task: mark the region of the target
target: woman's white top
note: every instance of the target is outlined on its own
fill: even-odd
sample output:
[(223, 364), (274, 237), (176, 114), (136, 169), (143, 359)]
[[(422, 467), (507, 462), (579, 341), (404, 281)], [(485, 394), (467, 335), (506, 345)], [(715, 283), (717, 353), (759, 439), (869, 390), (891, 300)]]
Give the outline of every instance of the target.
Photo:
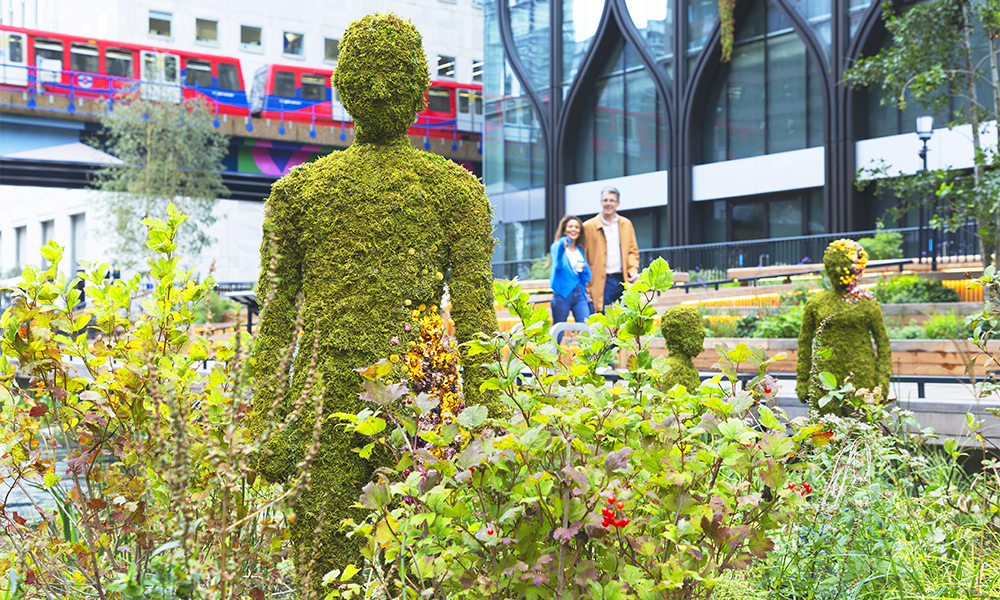
[(582, 254), (578, 248), (568, 247), (566, 250), (566, 255), (573, 269), (577, 273), (582, 273), (586, 266), (586, 262)]

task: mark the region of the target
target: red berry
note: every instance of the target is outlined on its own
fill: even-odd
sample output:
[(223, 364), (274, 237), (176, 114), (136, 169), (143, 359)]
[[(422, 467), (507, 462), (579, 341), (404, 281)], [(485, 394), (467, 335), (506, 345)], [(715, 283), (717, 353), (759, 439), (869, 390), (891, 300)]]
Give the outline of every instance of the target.
[(474, 473), (475, 471), (475, 466), (470, 466), (470, 472)]
[(628, 518), (623, 518), (620, 522), (619, 527), (624, 527), (628, 525), (629, 525), (630, 521)]
[(619, 501), (616, 505), (617, 509), (621, 510), (624, 508), (624, 504), (623, 503)]
[(615, 496), (612, 496), (607, 499), (607, 503), (610, 505), (614, 505), (616, 501), (616, 500)]
[(488, 535), (492, 535), (494, 534), (494, 530), (491, 528), (486, 530)]
[(764, 390), (765, 394), (769, 394), (772, 393), (772, 388), (768, 386), (769, 387), (765, 387)]

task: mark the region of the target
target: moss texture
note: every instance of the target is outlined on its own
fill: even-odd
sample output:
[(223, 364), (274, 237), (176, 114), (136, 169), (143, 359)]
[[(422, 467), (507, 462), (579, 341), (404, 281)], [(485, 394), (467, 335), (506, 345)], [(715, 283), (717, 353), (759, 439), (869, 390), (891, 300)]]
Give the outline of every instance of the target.
[[(833, 289), (813, 295), (806, 303), (798, 343), (797, 376), (796, 392), (801, 401), (809, 403), (818, 408), (818, 400), (823, 394), (817, 383), (815, 374), (824, 371), (832, 373), (841, 384), (850, 374), (855, 387), (872, 389), (881, 385), (883, 396), (888, 393), (891, 370), (891, 351), (880, 305), (869, 290), (861, 290), (857, 285), (867, 260), (867, 255), (861, 246), (850, 240), (837, 240), (829, 246), (824, 256), (824, 266)], [(830, 358), (824, 360), (813, 356), (814, 339), (817, 347), (830, 348)], [(820, 411), (843, 413), (843, 407), (831, 402)]]
[[(313, 340), (319, 339), (319, 370), (326, 393), (321, 449), (311, 470), (311, 488), (298, 501), (292, 533), (297, 557), (317, 592), (324, 573), (349, 563), (360, 564), (357, 544), (339, 531), (339, 523), (348, 516), (379, 460), (362, 460), (351, 450), (362, 445), (329, 417), (332, 413), (360, 411), (361, 376), (353, 370), (391, 355), (390, 339), (397, 335), (403, 346), (419, 337), (419, 329), (405, 327), (419, 304), (439, 305), (447, 282), (458, 341), (465, 342), (477, 332), (496, 331), (490, 259), (493, 249), (491, 210), (481, 183), (465, 169), (446, 159), (413, 149), (405, 133), (421, 107), (428, 78), (420, 34), (410, 23), (392, 15), (374, 15), (352, 23), (342, 39), (335, 81), (342, 101), (354, 117), (358, 134), (352, 147), (298, 167), (274, 184), (265, 209), (262, 267), (265, 272), (276, 254), (277, 264), (274, 280), (262, 274), (257, 293), (261, 299), (274, 292), (273, 302), (264, 307), (255, 352), (254, 369), (258, 384), (251, 427), (257, 434), (266, 428), (265, 418), (275, 398), (281, 351), (292, 342), (298, 295), (304, 303), (303, 333), (293, 365), (293, 375), (278, 416), (286, 415), (306, 380)], [(269, 482), (286, 482), (310, 442), (313, 419), (307, 411), (283, 438), (273, 441), (258, 458), (258, 469)], [(486, 403), (494, 416), (505, 410), (497, 397), (482, 398), (478, 385), (486, 370), (463, 353), (465, 403)]]
[(691, 392), (701, 386), (699, 374), (691, 359), (701, 353), (705, 336), (703, 319), (697, 309), (689, 306), (673, 306), (662, 313), (660, 327), (668, 353), (667, 362), (671, 369), (661, 383), (667, 390), (680, 383)]

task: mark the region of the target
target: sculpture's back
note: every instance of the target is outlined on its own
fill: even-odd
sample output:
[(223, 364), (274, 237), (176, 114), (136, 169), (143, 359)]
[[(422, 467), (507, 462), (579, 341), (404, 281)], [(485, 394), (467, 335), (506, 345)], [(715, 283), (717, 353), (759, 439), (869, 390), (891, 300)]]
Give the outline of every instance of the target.
[[(307, 381), (314, 342), (318, 344), (319, 367), (325, 394), (325, 413), (360, 411), (361, 377), (354, 371), (389, 355), (418, 335), (410, 313), (420, 305), (439, 305), (448, 282), (458, 341), (464, 342), (476, 332), (496, 330), (490, 261), (493, 247), (489, 207), (481, 183), (466, 170), (443, 158), (415, 150), (405, 134), (423, 104), (428, 75), (420, 35), (411, 24), (392, 15), (374, 15), (352, 23), (342, 39), (334, 81), (343, 104), (355, 120), (356, 139), (350, 148), (297, 168), (276, 183), (266, 204), (262, 265), (266, 272), (273, 258), (276, 265), (274, 276), (262, 275), (257, 297), (273, 299), (263, 310), (255, 357), (259, 388), (255, 399), (254, 428), (264, 430), (268, 411), (276, 396), (281, 351), (292, 343), (298, 293), (303, 305), (303, 332), (287, 398), (295, 398)], [(311, 470), (311, 489), (299, 502), (292, 537), (316, 589), (325, 572), (358, 562), (357, 544), (339, 533), (339, 522), (346, 517), (378, 462), (362, 460), (351, 450), (360, 444), (329, 419), (323, 430), (320, 451)], [(260, 454), (258, 462), (262, 474), (271, 481), (285, 481), (311, 441), (311, 415), (305, 410), (299, 427)], [(464, 386), (466, 404), (480, 401), (477, 383)], [(465, 382), (481, 378), (481, 367), (466, 361)], [(276, 413), (280, 419), (288, 410), (287, 399)]]
[(702, 317), (696, 308), (688, 306), (674, 306), (666, 310), (661, 317), (660, 327), (668, 353), (667, 363), (670, 369), (661, 383), (663, 389), (668, 390), (677, 384), (683, 385), (690, 393), (700, 387), (700, 376), (691, 359), (702, 352), (705, 333)]
[[(833, 374), (841, 384), (850, 375), (855, 387), (872, 390), (881, 385), (882, 396), (888, 393), (891, 370), (891, 352), (880, 305), (870, 290), (861, 289), (858, 284), (867, 263), (867, 254), (861, 246), (852, 240), (842, 239), (829, 244), (824, 256), (824, 264), (832, 289), (814, 294), (805, 305), (798, 343), (797, 376), (796, 392), (801, 401), (809, 403), (822, 412), (842, 412), (842, 407), (834, 403), (819, 408), (817, 400), (824, 395), (818, 384), (816, 374), (824, 371)], [(829, 348), (829, 358), (822, 358), (814, 352), (814, 348)]]

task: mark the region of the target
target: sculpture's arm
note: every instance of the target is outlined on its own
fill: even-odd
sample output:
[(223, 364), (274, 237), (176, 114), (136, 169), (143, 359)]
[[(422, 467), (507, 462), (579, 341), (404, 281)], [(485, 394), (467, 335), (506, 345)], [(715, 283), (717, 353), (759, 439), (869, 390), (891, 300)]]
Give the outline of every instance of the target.
[[(449, 289), (451, 302), (451, 317), (454, 321), (456, 336), (460, 345), (468, 342), (479, 332), (491, 334), (498, 329), (494, 302), (491, 260), (495, 241), (492, 236), (491, 208), (480, 182), (470, 177), (454, 190), (456, 203), (451, 211), (451, 220), (447, 223), (450, 271)], [(480, 393), (481, 382), (489, 375), (484, 363), (492, 359), (483, 354), (470, 358), (464, 345), (460, 350), (463, 367), (463, 387), (466, 404), (485, 404), (492, 418), (506, 414), (508, 408), (495, 393)]]
[(801, 402), (805, 402), (809, 400), (810, 377), (812, 365), (812, 347), (816, 326), (816, 317), (814, 307), (807, 303), (803, 311), (802, 323), (798, 339), (798, 346), (796, 370), (796, 393)]
[[(299, 243), (301, 188), (307, 178), (306, 168), (297, 168), (274, 184), (270, 196), (266, 202), (261, 249), (261, 271), (256, 292), (257, 301), (260, 305), (260, 320), (251, 365), (251, 375), (255, 377), (254, 407), (250, 427), (254, 436), (258, 437), (272, 424), (267, 421), (275, 402), (280, 377), (278, 372), (283, 352), (291, 345), (297, 311), (296, 299), (301, 287), (301, 273), (302, 253)], [(276, 418), (284, 417), (284, 406), (278, 406), (274, 412)], [(266, 476), (270, 469), (263, 468)]]
[(871, 313), (869, 320), (871, 334), (876, 346), (876, 383), (882, 387), (883, 398), (888, 398), (892, 364), (891, 359), (891, 344), (884, 323), (883, 315), (880, 304), (873, 299)]

